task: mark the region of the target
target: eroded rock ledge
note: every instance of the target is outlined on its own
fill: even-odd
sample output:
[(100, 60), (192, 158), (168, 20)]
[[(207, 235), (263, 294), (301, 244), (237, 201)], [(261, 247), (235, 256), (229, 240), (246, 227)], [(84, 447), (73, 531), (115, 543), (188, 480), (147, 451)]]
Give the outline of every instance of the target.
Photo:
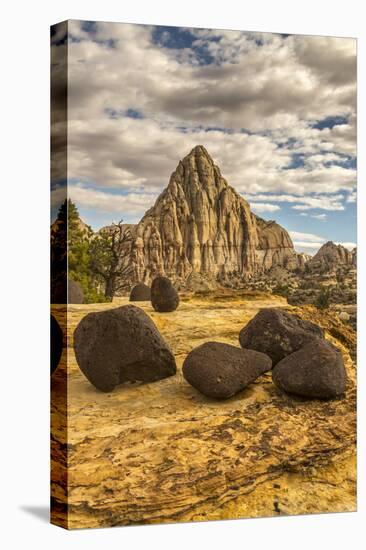
[[(321, 324), (326, 332), (326, 337), (342, 349), (348, 376), (346, 398), (327, 402), (297, 398), (280, 392), (272, 383), (270, 374), (264, 374), (256, 382), (228, 401), (219, 403), (201, 395), (183, 380), (181, 365), (188, 352), (198, 344), (214, 339), (237, 345), (239, 329), (262, 307), (286, 306), (282, 299), (264, 295), (246, 300), (244, 295), (226, 292), (216, 295), (183, 298), (179, 310), (168, 314), (157, 313), (147, 304), (142, 307), (152, 318), (172, 348), (178, 364), (178, 376), (150, 384), (123, 387), (111, 394), (98, 393), (88, 382), (77, 367), (73, 352), (69, 347), (68, 388), (68, 514), (66, 518), (61, 504), (66, 496), (60, 489), (60, 480), (54, 471), (53, 492), (59, 505), (58, 520), (64, 519), (70, 528), (91, 527), (141, 523), (181, 521), (235, 516), (248, 517), (253, 515), (251, 508), (257, 492), (261, 499), (260, 514), (275, 515), (274, 499), (290, 490), (303, 496), (288, 503), (285, 513), (297, 514), (309, 510), (303, 483), (312, 483), (311, 501), (316, 503), (310, 511), (331, 511), (333, 501), (335, 510), (352, 508), (356, 501), (342, 483), (356, 477), (353, 465), (338, 475), (340, 487), (322, 483), (327, 468), (344, 468), (344, 460), (355, 452), (355, 410), (356, 400), (355, 367), (348, 350), (355, 344), (355, 333), (340, 322), (310, 308), (288, 308), (303, 317)], [(100, 310), (111, 306), (101, 304), (90, 306), (84, 305), (69, 307), (69, 346), (77, 323), (87, 312)], [(62, 404), (55, 397), (62, 394), (62, 363), (54, 376), (54, 415)], [(63, 435), (55, 425), (53, 436), (56, 448)], [(234, 515), (230, 502), (240, 502), (239, 511)], [(115, 305), (127, 304), (127, 298), (118, 300)], [(314, 483), (314, 470), (320, 482)], [(262, 485), (267, 488), (265, 495), (261, 489)]]

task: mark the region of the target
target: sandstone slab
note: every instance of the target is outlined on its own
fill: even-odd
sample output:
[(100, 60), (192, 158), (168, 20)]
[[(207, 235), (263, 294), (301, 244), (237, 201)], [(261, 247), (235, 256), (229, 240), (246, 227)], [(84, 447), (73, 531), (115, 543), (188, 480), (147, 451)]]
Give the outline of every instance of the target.
[[(68, 309), (68, 349), (67, 382), (62, 374), (66, 366), (60, 364), (53, 376), (52, 419), (52, 446), (56, 457), (64, 453), (65, 443), (62, 419), (67, 423), (67, 485), (61, 461), (53, 464), (52, 495), (57, 505), (53, 509), (53, 520), (70, 528), (86, 528), (128, 524), (188, 521), (343, 511), (354, 511), (356, 507), (355, 481), (356, 391), (355, 366), (349, 351), (356, 344), (355, 332), (331, 312), (321, 312), (311, 307), (287, 308), (305, 320), (312, 320), (323, 327), (329, 340), (341, 349), (347, 372), (345, 399), (324, 401), (301, 399), (277, 390), (268, 372), (244, 391), (245, 398), (215, 401), (193, 390), (182, 377), (181, 366), (189, 351), (205, 342), (215, 339), (236, 346), (239, 329), (262, 308), (286, 306), (286, 299), (269, 295), (221, 290), (204, 296), (182, 297), (179, 309), (168, 314), (156, 313), (150, 303), (141, 303), (141, 307), (153, 320), (173, 351), (177, 362), (177, 375), (150, 384), (128, 385), (111, 393), (96, 392), (77, 366), (72, 344), (75, 328), (86, 315), (128, 304), (128, 297), (116, 299), (112, 304), (87, 304)], [(57, 317), (66, 315), (64, 306), (56, 306)], [(68, 413), (66, 419), (63, 397), (67, 391)]]

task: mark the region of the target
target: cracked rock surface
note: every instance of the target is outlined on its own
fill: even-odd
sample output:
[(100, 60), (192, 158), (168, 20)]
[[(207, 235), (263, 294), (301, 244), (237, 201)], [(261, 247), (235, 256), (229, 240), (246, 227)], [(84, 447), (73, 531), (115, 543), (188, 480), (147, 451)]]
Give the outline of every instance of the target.
[[(298, 308), (288, 306), (282, 298), (259, 294), (221, 291), (182, 298), (179, 309), (171, 313), (156, 313), (150, 304), (142, 304), (143, 309), (153, 320), (173, 351), (177, 364), (177, 375), (149, 384), (122, 384), (111, 393), (97, 392), (78, 369), (72, 346), (75, 327), (86, 314), (110, 308), (111, 304), (77, 305), (68, 307), (68, 348), (64, 350), (59, 366), (52, 378), (52, 447), (53, 451), (52, 474), (53, 521), (71, 528), (80, 528), (142, 523), (168, 522), (356, 510), (355, 482), (356, 392), (355, 365), (350, 355), (356, 341), (354, 331), (335, 318), (310, 307)], [(228, 400), (217, 402), (199, 393), (183, 379), (181, 366), (188, 353), (198, 345), (214, 340), (237, 346), (239, 330), (263, 307), (281, 307), (323, 327), (326, 339), (341, 349), (347, 374), (345, 398), (331, 401), (309, 400), (283, 393), (272, 383), (271, 372), (265, 373), (241, 392)], [(59, 305), (52, 311), (60, 323), (65, 318), (66, 307)], [(117, 307), (127, 303), (128, 298), (121, 298), (111, 305)]]

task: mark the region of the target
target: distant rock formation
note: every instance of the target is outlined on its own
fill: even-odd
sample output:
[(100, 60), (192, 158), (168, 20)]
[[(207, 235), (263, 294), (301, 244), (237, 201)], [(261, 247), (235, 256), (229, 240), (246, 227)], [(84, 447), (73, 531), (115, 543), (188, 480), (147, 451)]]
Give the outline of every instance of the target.
[(294, 249), (292, 241), (287, 231), (274, 221), (266, 221), (255, 215), (258, 235), (258, 243), (256, 252), (257, 260), (257, 269), (267, 271), (276, 266), (285, 268), (290, 271), (295, 270), (298, 266), (298, 256)]
[(354, 267), (357, 267), (357, 248), (354, 248), (352, 251), (352, 263)]
[(267, 271), (277, 265), (293, 271), (298, 267), (298, 257), (290, 237), (286, 230), (273, 221), (266, 221), (253, 214), (247, 201), (232, 188), (222, 176), (220, 170), (203, 146), (198, 145), (180, 162), (170, 178), (169, 184), (133, 230), (134, 238), (130, 259), (132, 264), (134, 281), (142, 281), (149, 284), (156, 275), (164, 275), (175, 281), (187, 279), (191, 273), (213, 276), (222, 281), (231, 274), (246, 279), (252, 275)]
[(302, 253), (297, 253), (297, 267), (300, 271), (304, 271), (307, 262), (312, 259), (312, 256), (308, 254)]
[(356, 249), (350, 251), (341, 245), (338, 245), (331, 241), (327, 241), (318, 251), (306, 264), (306, 270), (318, 272), (327, 272), (335, 270), (342, 266), (354, 266), (356, 259)]

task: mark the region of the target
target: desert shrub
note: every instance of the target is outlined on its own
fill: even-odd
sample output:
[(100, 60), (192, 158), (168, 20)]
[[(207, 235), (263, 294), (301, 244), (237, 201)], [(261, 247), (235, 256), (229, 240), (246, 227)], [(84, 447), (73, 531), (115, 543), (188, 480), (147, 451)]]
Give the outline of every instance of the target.
[(345, 274), (343, 270), (339, 269), (338, 269), (336, 273), (336, 279), (338, 283), (343, 284), (344, 284), (345, 280)]
[(287, 298), (290, 290), (288, 284), (282, 284), (278, 283), (272, 290), (272, 294), (278, 295)]
[(331, 290), (329, 287), (322, 287), (319, 293), (318, 294), (314, 304), (316, 308), (321, 310), (328, 309), (330, 304)]
[(321, 289), (321, 285), (313, 280), (314, 279), (306, 279), (301, 281), (300, 280), (298, 287), (302, 290), (319, 290)]

